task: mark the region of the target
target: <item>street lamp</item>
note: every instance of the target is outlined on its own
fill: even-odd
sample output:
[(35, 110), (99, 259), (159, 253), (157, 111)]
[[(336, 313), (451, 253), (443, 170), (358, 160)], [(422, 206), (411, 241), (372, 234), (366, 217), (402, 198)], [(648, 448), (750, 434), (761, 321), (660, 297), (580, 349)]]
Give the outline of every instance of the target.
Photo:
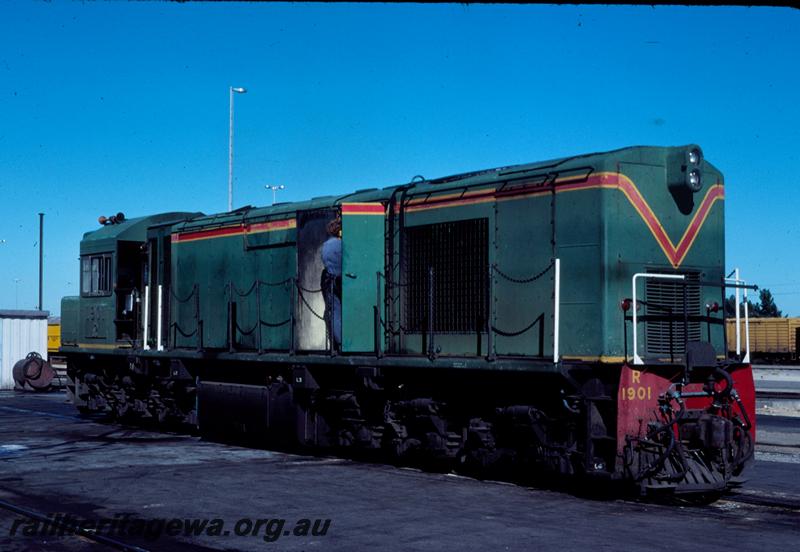
[(276, 201), (276, 191), (285, 189), (285, 185), (265, 185), (265, 189), (267, 189), (272, 190), (273, 196), (272, 204), (274, 205)]
[(244, 94), (248, 91), (242, 87), (229, 87), (229, 111), (230, 115), (229, 120), (229, 167), (228, 190), (228, 212), (232, 211), (233, 195), (233, 143), (234, 133), (233, 129), (234, 119), (234, 93)]

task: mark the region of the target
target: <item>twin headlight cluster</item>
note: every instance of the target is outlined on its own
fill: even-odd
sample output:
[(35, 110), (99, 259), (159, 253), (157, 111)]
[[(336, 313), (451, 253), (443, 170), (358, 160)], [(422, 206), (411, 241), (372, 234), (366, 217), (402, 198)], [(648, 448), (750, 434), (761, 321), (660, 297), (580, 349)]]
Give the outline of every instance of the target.
[(702, 177), (701, 166), (703, 159), (702, 150), (697, 146), (691, 146), (686, 150), (684, 169), (683, 169), (686, 175), (686, 184), (694, 193), (700, 190), (702, 186)]
[(677, 191), (689, 191), (693, 193), (700, 191), (703, 184), (703, 173), (702, 169), (703, 161), (703, 154), (701, 148), (696, 145), (690, 145), (669, 156), (668, 163), (669, 186)]

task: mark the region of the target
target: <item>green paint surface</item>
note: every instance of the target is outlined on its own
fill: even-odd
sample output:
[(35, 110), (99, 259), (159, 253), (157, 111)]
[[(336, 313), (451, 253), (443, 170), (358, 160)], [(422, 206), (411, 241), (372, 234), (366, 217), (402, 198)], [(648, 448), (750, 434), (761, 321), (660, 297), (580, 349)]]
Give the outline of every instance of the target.
[(342, 283), (342, 352), (361, 352), (374, 351), (374, 307), (378, 307), (382, 312), (382, 295), (378, 302), (377, 274), (384, 271), (384, 231), (385, 217), (380, 215), (342, 214), (342, 266), (343, 270)]

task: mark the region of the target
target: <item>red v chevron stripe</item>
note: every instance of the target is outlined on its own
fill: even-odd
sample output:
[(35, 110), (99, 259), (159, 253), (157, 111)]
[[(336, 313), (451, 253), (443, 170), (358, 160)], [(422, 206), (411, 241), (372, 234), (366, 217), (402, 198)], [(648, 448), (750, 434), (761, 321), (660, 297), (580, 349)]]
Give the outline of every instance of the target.
[[(658, 218), (633, 182), (625, 175), (614, 173), (602, 173), (591, 177), (588, 180), (599, 179), (599, 183), (595, 182), (591, 187), (614, 188), (619, 189), (626, 197), (639, 214), (655, 238), (667, 258), (674, 268), (678, 268), (682, 263), (709, 214), (714, 203), (718, 200), (724, 200), (724, 189), (722, 185), (717, 184), (710, 187), (703, 198), (678, 243), (674, 244), (667, 234)], [(578, 186), (585, 184), (581, 182)]]

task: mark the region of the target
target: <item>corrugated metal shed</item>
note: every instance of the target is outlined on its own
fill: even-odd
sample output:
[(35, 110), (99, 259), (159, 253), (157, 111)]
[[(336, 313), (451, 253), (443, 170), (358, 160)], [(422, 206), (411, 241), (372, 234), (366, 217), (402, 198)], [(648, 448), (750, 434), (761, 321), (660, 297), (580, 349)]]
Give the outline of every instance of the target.
[(48, 311), (24, 310), (0, 310), (0, 389), (14, 389), (13, 370), (14, 364), (33, 351), (38, 352), (43, 358), (47, 360), (47, 339)]

